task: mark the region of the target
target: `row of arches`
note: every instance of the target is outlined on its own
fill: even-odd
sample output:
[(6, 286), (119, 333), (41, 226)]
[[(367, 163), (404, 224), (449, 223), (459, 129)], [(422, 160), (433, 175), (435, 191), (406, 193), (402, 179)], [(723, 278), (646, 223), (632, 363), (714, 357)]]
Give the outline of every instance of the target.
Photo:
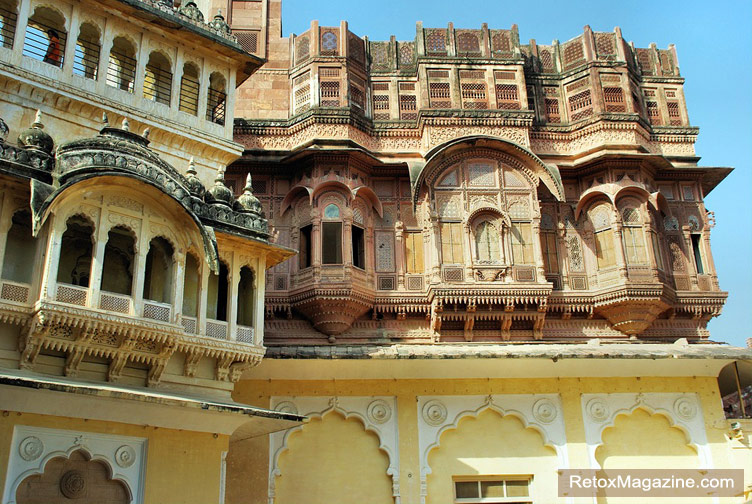
[[(169, 308), (168, 314), (179, 312), (193, 322), (191, 332), (196, 332), (195, 320), (199, 317), (203, 268), (208, 268), (195, 253), (186, 253), (182, 265), (173, 243), (163, 236), (153, 236), (148, 243), (148, 251), (142, 264), (136, 259), (139, 253), (136, 234), (126, 226), (116, 225), (108, 230), (100, 266), (95, 261), (97, 246), (95, 226), (86, 216), (77, 214), (68, 218), (61, 236), (56, 272), (52, 272), (58, 286), (57, 300), (85, 306), (88, 295), (75, 296), (81, 288), (90, 291), (95, 278), (100, 278), (98, 289), (103, 296), (98, 307), (173, 323), (176, 317), (162, 316), (159, 311), (145, 307), (141, 313), (133, 313), (135, 303), (105, 305), (104, 296), (111, 296), (133, 298), (138, 285), (142, 285), (141, 299), (156, 306), (165, 305)], [(42, 270), (34, 264), (39, 241), (32, 236), (31, 215), (27, 210), (17, 210), (12, 216), (7, 235), (2, 267), (2, 280), (32, 286)], [(229, 323), (233, 276), (225, 261), (220, 261), (220, 272), (208, 274), (208, 294), (204, 318)], [(256, 280), (254, 271), (244, 264), (234, 280), (237, 284), (236, 304), (237, 308), (236, 325), (254, 327)], [(174, 305), (182, 297), (181, 307)], [(181, 290), (181, 296), (177, 296), (177, 289)]]
[[(70, 65), (65, 61), (66, 49), (70, 39), (75, 35), (73, 60), (70, 64), (73, 74), (96, 81), (103, 78), (108, 86), (133, 94), (137, 92), (136, 84), (139, 67), (138, 57), (140, 50), (138, 43), (126, 34), (119, 34), (114, 37), (108, 49), (103, 46), (103, 32), (93, 21), (84, 21), (68, 33), (66, 17), (59, 11), (48, 6), (37, 6), (27, 21), (23, 44), (23, 55), (59, 68)], [(206, 93), (206, 119), (220, 125), (225, 125), (227, 93), (226, 78), (218, 71), (211, 72), (207, 79), (202, 77), (199, 65), (188, 60), (180, 69), (166, 53), (160, 50), (152, 50), (143, 64), (143, 86), (141, 91), (144, 98), (198, 117), (201, 93)], [(17, 22), (17, 8), (14, 0), (0, 0), (0, 46), (12, 48)], [(174, 90), (173, 80), (179, 77), (179, 86)], [(206, 90), (202, 92), (202, 79), (206, 79)], [(106, 55), (106, 66), (101, 62), (102, 54)], [(104, 70), (104, 76), (99, 75)]]

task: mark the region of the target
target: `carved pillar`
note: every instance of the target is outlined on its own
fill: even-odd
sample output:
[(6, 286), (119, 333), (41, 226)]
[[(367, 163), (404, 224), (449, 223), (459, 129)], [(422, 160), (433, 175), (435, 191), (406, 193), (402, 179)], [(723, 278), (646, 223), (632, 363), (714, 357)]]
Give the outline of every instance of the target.
[(472, 241), (472, 233), (469, 222), (463, 222), (463, 228), (464, 232), (462, 241), (465, 272), (465, 279), (468, 280), (473, 278), (472, 260), (473, 248), (471, 241)]
[(137, 59), (136, 73), (134, 81), (134, 95), (139, 98), (143, 98), (143, 93), (145, 78), (145, 67), (148, 63), (149, 55), (149, 49), (146, 40), (142, 37), (138, 54)]
[(64, 51), (63, 60), (63, 72), (69, 79), (73, 72), (73, 64), (75, 55), (77, 36), (78, 38), (80, 27), (80, 13), (77, 4), (73, 9), (69, 20), (67, 20), (68, 37)]
[(263, 345), (264, 323), (265, 295), (266, 256), (260, 256), (256, 260), (254, 275), (254, 308), (253, 319), (254, 335), (253, 340), (255, 345)]
[(715, 267), (710, 244), (710, 233), (715, 224), (713, 215), (713, 220), (705, 225), (702, 233), (703, 253), (705, 258), (706, 274), (711, 275), (715, 289), (719, 289), (717, 273)]
[(439, 226), (438, 215), (432, 212), (430, 216), (430, 223), (428, 228), (424, 228), (424, 237), (427, 233), (426, 239), (427, 238), (426, 242), (432, 244), (429, 248), (431, 255), (431, 260), (432, 264), (431, 269), (432, 274), (431, 283), (439, 283), (441, 280), (441, 275), (440, 250), (441, 244), (439, 232)]
[[(54, 299), (56, 291), (57, 275), (61, 250), (63, 231), (55, 221), (53, 215), (52, 222), (48, 222), (47, 226), (49, 230), (45, 251), (46, 259), (40, 281), (40, 299)], [(0, 259), (0, 264), (2, 264), (2, 259)]]
[(9, 230), (12, 225), (12, 217), (14, 212), (13, 210), (10, 196), (4, 195), (2, 207), (2, 213), (0, 213), (0, 267), (1, 269), (4, 262), (4, 257), (6, 249), (7, 237)]
[(103, 95), (105, 94), (107, 77), (107, 71), (109, 63), (109, 59), (110, 49), (115, 35), (112, 32), (112, 23), (107, 21), (110, 19), (106, 17), (101, 20), (105, 24), (102, 27), (102, 45), (100, 49), (100, 57), (98, 63), (96, 88), (98, 94)]
[(317, 216), (314, 219), (312, 223), (311, 236), (312, 259), (313, 275), (314, 280), (319, 280), (320, 276), (322, 260), (321, 226), (321, 218)]
[(210, 269), (208, 265), (204, 260), (201, 263), (199, 295), (199, 305), (197, 313), (197, 334), (202, 335), (206, 335), (207, 306), (208, 304), (208, 292)]
[(20, 66), (23, 55), (23, 51), (22, 51), (28, 20), (31, 14), (31, 1), (28, 0), (20, 2), (15, 35), (14, 34), (13, 55), (10, 63), (15, 66)]
[(537, 272), (537, 282), (546, 282), (545, 271), (545, 267), (544, 263), (540, 237), (540, 218), (539, 217), (532, 219), (532, 234), (534, 258)]
[(231, 252), (230, 257), (231, 263), (228, 268), (229, 280), (228, 278), (229, 287), (227, 309), (228, 339), (234, 341), (237, 339), (237, 324), (238, 302), (238, 297), (240, 273), (240, 265), (236, 252)]
[[(654, 249), (653, 244), (657, 242), (657, 233), (655, 230), (652, 215), (648, 212), (642, 212), (643, 217), (644, 216), (642, 229), (646, 247), (648, 260), (651, 270), (651, 275), (654, 281), (658, 282), (659, 280), (657, 255), (660, 251)], [(652, 239), (655, 235), (656, 240)]]
[(615, 260), (619, 275), (623, 278), (627, 278), (627, 265), (624, 250), (621, 219), (619, 212), (614, 211), (613, 216), (613, 220), (614, 248)]
[[(89, 289), (90, 293), (89, 302), (90, 307), (95, 308), (99, 308), (99, 296), (101, 287), (105, 249), (108, 239), (109, 230), (104, 223), (105, 219), (104, 216), (106, 212), (102, 212), (102, 217), (100, 218), (99, 227), (96, 232), (96, 238), (92, 260)], [(137, 271), (134, 266), (134, 272)]]
[(398, 289), (404, 289), (406, 265), (405, 247), (403, 242), (404, 236), (404, 223), (399, 219), (395, 224), (395, 255), (398, 278)]
[(138, 316), (143, 316), (143, 292), (145, 280), (146, 267), (146, 260), (150, 245), (147, 222), (143, 222), (141, 226), (141, 231), (136, 243), (137, 251), (133, 268), (133, 284), (132, 288), (133, 308), (133, 313)]
[(181, 322), (184, 293), (185, 265), (186, 257), (184, 253), (176, 253), (174, 259), (171, 297), (173, 308), (172, 318), (171, 322), (179, 324)]
[(569, 256), (569, 249), (567, 245), (566, 232), (566, 228), (564, 224), (560, 222), (557, 227), (556, 234), (556, 238), (559, 266), (562, 282), (561, 286), (563, 291), (568, 288), (569, 264), (568, 258)]
[(698, 285), (698, 281), (697, 266), (694, 257), (694, 249), (691, 237), (691, 231), (690, 226), (686, 225), (681, 227), (683, 242), (684, 240), (684, 248), (686, 252), (687, 260), (689, 266), (687, 271), (692, 285), (692, 290), (696, 290)]

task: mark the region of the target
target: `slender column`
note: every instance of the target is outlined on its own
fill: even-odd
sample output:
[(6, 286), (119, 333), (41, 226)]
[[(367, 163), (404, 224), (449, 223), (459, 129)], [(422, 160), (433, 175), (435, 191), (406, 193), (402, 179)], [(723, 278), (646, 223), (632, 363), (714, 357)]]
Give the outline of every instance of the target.
[(534, 259), (537, 271), (537, 282), (546, 282), (545, 271), (545, 266), (543, 258), (543, 254), (541, 244), (540, 218), (534, 218), (532, 222), (532, 230), (531, 237), (533, 244)]
[(613, 222), (612, 227), (615, 241), (614, 245), (615, 259), (619, 275), (626, 279), (627, 275), (627, 267), (624, 249), (621, 218), (620, 217), (619, 212), (615, 211), (612, 214)]
[(171, 90), (170, 108), (175, 111), (179, 111), (180, 92), (184, 66), (185, 61), (184, 54), (184, 50), (179, 47), (176, 53)]
[(134, 95), (139, 98), (143, 98), (143, 92), (145, 77), (145, 66), (147, 65), (149, 56), (149, 51), (147, 47), (147, 42), (142, 33), (140, 39), (140, 45), (137, 50), (136, 74), (134, 84)]
[(72, 13), (68, 22), (68, 36), (63, 58), (63, 72), (69, 79), (73, 72), (73, 64), (75, 56), (76, 43), (80, 30), (80, 12), (77, 3), (73, 8)]
[(254, 344), (262, 346), (263, 344), (264, 327), (265, 293), (266, 257), (257, 257), (254, 274), (254, 301), (253, 316), (254, 338)]
[(137, 253), (135, 258), (135, 262), (133, 266), (134, 277), (131, 295), (133, 300), (133, 314), (139, 316), (143, 316), (143, 293), (145, 281), (146, 265), (146, 260), (150, 247), (150, 242), (148, 232), (148, 222), (142, 221), (140, 232), (136, 243)]
[(406, 261), (404, 239), (404, 223), (399, 219), (395, 224), (395, 228), (396, 232), (395, 237), (395, 255), (398, 277), (398, 287), (400, 290), (404, 289), (406, 266)]
[(228, 328), (228, 339), (234, 341), (237, 339), (237, 328), (238, 298), (240, 271), (240, 266), (235, 252), (231, 252), (231, 264), (229, 268), (229, 288), (227, 308), (228, 310), (227, 316)]
[(473, 233), (468, 222), (464, 222), (462, 225), (463, 231), (463, 237), (462, 241), (463, 249), (463, 255), (465, 271), (465, 281), (469, 280), (473, 278), (472, 260), (473, 258), (473, 247), (471, 242)]
[(207, 306), (208, 302), (208, 290), (210, 270), (209, 266), (204, 260), (201, 264), (199, 294), (199, 304), (197, 314), (197, 334), (202, 335), (206, 335)]
[(440, 271), (441, 273), (440, 253), (441, 241), (440, 241), (438, 216), (433, 212), (430, 217), (430, 227), (424, 228), (424, 237), (426, 238), (425, 242), (429, 244), (428, 249), (429, 250), (432, 264), (431, 267), (432, 274), (431, 283), (439, 283), (441, 279)]
[(61, 250), (63, 230), (56, 226), (48, 225), (49, 233), (46, 245), (46, 257), (45, 266), (42, 273), (40, 299), (54, 299), (56, 293), (57, 275)]
[(105, 93), (107, 77), (107, 72), (109, 64), (109, 56), (114, 37), (112, 33), (111, 24), (109, 21), (109, 17), (104, 17), (104, 25), (102, 29), (102, 37), (98, 64), (96, 89), (98, 93), (104, 95)]
[(171, 319), (171, 323), (181, 323), (184, 294), (185, 263), (186, 259), (185, 254), (180, 253), (175, 255), (173, 271), (171, 299), (173, 312)]
[(321, 221), (320, 217), (316, 217), (312, 222), (311, 236), (312, 260), (312, 265), (314, 269), (313, 275), (316, 280), (320, 277), (320, 273), (322, 261), (321, 225)]
[(13, 51), (13, 55), (11, 63), (15, 66), (20, 66), (23, 56), (23, 47), (28, 20), (31, 14), (30, 6), (31, 2), (30, 0), (21, 0), (17, 21), (16, 30), (14, 37)]
[(97, 238), (95, 242), (95, 246), (92, 261), (89, 290), (90, 291), (89, 306), (95, 308), (99, 308), (99, 300), (103, 270), (103, 264), (106, 246), (108, 239), (109, 228), (106, 228), (104, 214), (107, 212), (102, 212), (102, 217), (100, 218), (99, 227), (96, 232)]
[(2, 210), (0, 214), (0, 272), (3, 265), (8, 233), (12, 223), (13, 208), (11, 208), (11, 197), (3, 195), (3, 200), (0, 206)]

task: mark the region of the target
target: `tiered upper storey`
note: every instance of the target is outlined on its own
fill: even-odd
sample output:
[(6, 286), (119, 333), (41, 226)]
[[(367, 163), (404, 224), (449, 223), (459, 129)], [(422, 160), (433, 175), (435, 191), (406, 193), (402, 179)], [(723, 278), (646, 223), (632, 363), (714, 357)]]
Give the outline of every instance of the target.
[(351, 33), (344, 22), (337, 27), (321, 27), (314, 21), (307, 32), (287, 39), (288, 53), (257, 47), (270, 61), (241, 88), (235, 138), (247, 147), (245, 155), (228, 170), (238, 190), (246, 173), (253, 173), (255, 193), (264, 207), (275, 240), (300, 250), (298, 258), (276, 266), (267, 286), (267, 343), (280, 344), (559, 340), (591, 338), (707, 339), (706, 321), (719, 313), (726, 296), (719, 288), (708, 241), (713, 221), (702, 200), (730, 169), (698, 167), (693, 146), (698, 130), (689, 124), (675, 49), (637, 48), (623, 40), (620, 30), (596, 33), (586, 26), (583, 34), (564, 43), (520, 45), (517, 29), (430, 29), (418, 23), (415, 40), (374, 42)]

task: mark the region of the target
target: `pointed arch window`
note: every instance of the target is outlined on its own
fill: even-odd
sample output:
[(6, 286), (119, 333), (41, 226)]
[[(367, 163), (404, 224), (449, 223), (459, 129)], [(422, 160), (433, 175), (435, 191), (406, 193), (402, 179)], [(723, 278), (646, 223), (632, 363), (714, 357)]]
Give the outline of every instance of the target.
[(136, 241), (132, 231), (122, 226), (118, 226), (109, 231), (107, 243), (105, 247), (101, 285), (101, 290), (109, 292), (128, 296), (132, 295), (133, 277), (133, 269), (136, 249), (135, 245)]
[(23, 55), (58, 67), (63, 66), (67, 35), (64, 16), (57, 11), (47, 7), (37, 7), (34, 11), (33, 15), (29, 18), (24, 38)]

